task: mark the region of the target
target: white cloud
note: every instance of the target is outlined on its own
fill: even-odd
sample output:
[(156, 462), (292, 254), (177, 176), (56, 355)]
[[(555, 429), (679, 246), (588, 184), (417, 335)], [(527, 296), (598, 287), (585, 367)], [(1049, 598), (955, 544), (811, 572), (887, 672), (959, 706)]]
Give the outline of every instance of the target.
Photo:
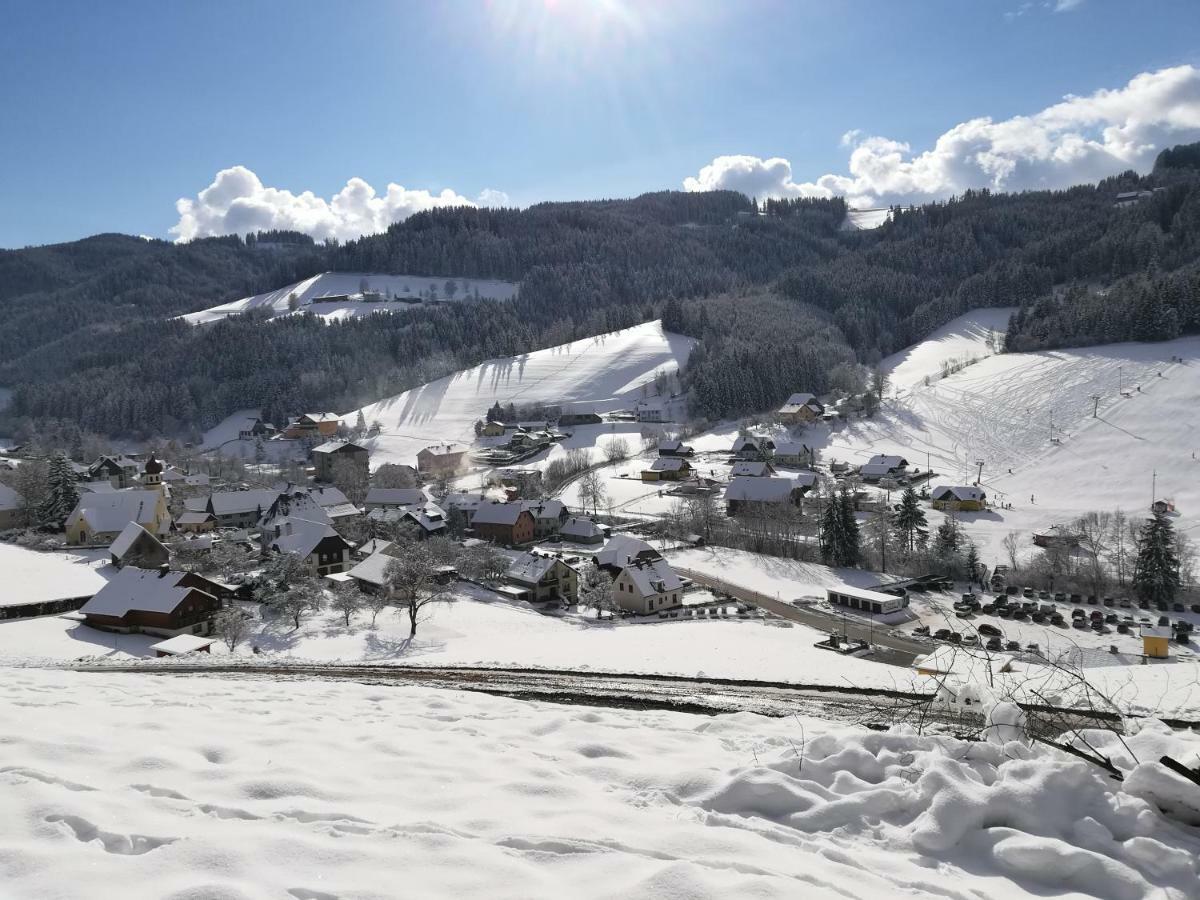
[(1057, 13), (1073, 11), (1083, 5), (1084, 0), (1056, 0), (1053, 7), (1053, 11)]
[(175, 205), (181, 219), (169, 232), (180, 241), (209, 236), (244, 233), (268, 229), (286, 229), (307, 233), (318, 241), (333, 237), (342, 241), (384, 231), (391, 224), (428, 209), (451, 206), (492, 206), (508, 204), (508, 196), (504, 192), (486, 188), (475, 201), (447, 189), (435, 194), (423, 189), (408, 189), (390, 182), (384, 195), (378, 195), (373, 187), (361, 178), (351, 178), (341, 190), (327, 201), (308, 190), (296, 195), (287, 190), (264, 186), (256, 174), (244, 166), (235, 166), (218, 172), (213, 182), (193, 199), (180, 198)]
[(722, 155), (683, 182), (685, 191), (728, 189), (759, 197), (845, 196), (854, 207), (925, 201), (948, 197), (967, 189), (987, 187), (996, 190), (1054, 189), (1096, 180), (1127, 169), (1148, 170), (1159, 150), (1175, 144), (1200, 140), (1200, 69), (1186, 65), (1138, 75), (1122, 88), (1098, 91), (1086, 97), (1071, 96), (1033, 115), (998, 121), (985, 117), (962, 122), (940, 135), (932, 149), (913, 155), (909, 144), (852, 130), (842, 140), (851, 146), (847, 175), (827, 174), (812, 181), (795, 182), (788, 159)]

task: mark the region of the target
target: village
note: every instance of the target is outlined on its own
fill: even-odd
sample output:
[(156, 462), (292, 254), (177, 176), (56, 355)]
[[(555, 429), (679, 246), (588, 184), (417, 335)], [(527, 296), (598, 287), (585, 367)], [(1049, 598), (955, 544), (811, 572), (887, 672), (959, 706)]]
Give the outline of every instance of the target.
[[(707, 623), (714, 655), (737, 661), (758, 652), (783, 653), (789, 677), (872, 662), (871, 676), (956, 694), (981, 676), (1071, 666), (1098, 672), (1195, 661), (1194, 631), (1200, 606), (1055, 589), (1053, 572), (1029, 559), (1083, 553), (1087, 539), (1066, 522), (1031, 535), (1023, 548), (1009, 541), (1010, 561), (983, 560), (966, 534), (971, 521), (1007, 504), (978, 479), (957, 481), (911, 460), (912, 451), (890, 445), (859, 461), (837, 458), (819, 447), (879, 399), (794, 393), (772, 414), (716, 431), (696, 432), (669, 378), (658, 372), (628, 406), (595, 411), (583, 403), (499, 403), (479, 409), (469, 437), (421, 446), (411, 464), (371, 459), (381, 424), (328, 412), (303, 413), (278, 426), (249, 411), (217, 428), (208, 449), (172, 444), (80, 462), (60, 455), (44, 460), (12, 447), (0, 459), (10, 485), (39, 466), (48, 474), (36, 510), (13, 488), (0, 483), (0, 564), (19, 574), (36, 555), (54, 560), (36, 586), (19, 577), (0, 609), (4, 653), (11, 653), (22, 623), (35, 623), (48, 656), (235, 659), (332, 654), (305, 637), (312, 629), (377, 634), (346, 647), (334, 640), (338, 661), (422, 659), (425, 633), (439, 634), (450, 608), (489, 608), (483, 618), (453, 620), (499, 642), (510, 620), (489, 618), (499, 609), (529, 612), (553, 626), (611, 630)], [(939, 519), (937, 542), (953, 539), (957, 570), (915, 554), (898, 570), (905, 541), (921, 540)], [(830, 519), (846, 514), (861, 528), (862, 559), (830, 557)], [(735, 663), (729, 673), (763, 678), (778, 666)], [(769, 642), (729, 626), (771, 625)], [(890, 525), (875, 562), (871, 536), (883, 521)], [(670, 632), (652, 631), (667, 660)], [(525, 652), (524, 635), (510, 650), (514, 662)], [(381, 643), (380, 624), (397, 638)]]

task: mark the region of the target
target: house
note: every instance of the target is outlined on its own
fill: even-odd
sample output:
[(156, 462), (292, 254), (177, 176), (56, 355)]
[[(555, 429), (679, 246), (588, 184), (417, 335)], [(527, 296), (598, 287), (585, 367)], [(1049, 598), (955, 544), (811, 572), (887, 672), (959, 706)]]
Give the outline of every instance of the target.
[(390, 548), (394, 546), (393, 542), (378, 538), (371, 538), (364, 542), (354, 550), (352, 555), (359, 560), (364, 559), (376, 553)]
[(748, 504), (797, 505), (808, 487), (803, 482), (796, 479), (783, 477), (758, 477), (740, 476), (732, 479), (726, 487), (725, 494), (728, 516), (736, 516), (746, 510)]
[(518, 546), (533, 542), (535, 535), (535, 517), (519, 502), (509, 502), (491, 501), (479, 505), (472, 518), (471, 525), (476, 537), (506, 546)]
[(271, 439), (277, 432), (275, 426), (257, 417), (248, 417), (239, 427), (239, 439), (245, 441), (259, 439)]
[(422, 488), (381, 488), (373, 487), (368, 490), (365, 500), (365, 507), (367, 511), (378, 509), (399, 509), (424, 503), (428, 500)]
[(548, 431), (542, 430), (529, 430), (521, 428), (512, 435), (509, 444), (515, 448), (525, 448), (544, 447), (554, 443), (554, 435)]
[(768, 477), (775, 474), (775, 470), (770, 463), (762, 460), (744, 460), (736, 462), (731, 468), (730, 473), (731, 478), (744, 477)]
[(678, 394), (665, 397), (653, 397), (636, 401), (634, 413), (637, 421), (647, 423), (658, 423), (684, 421), (686, 416), (686, 396), (682, 394)]
[(755, 436), (747, 436), (736, 439), (730, 451), (739, 459), (752, 460), (763, 460), (770, 459), (774, 452), (774, 443), (771, 439)]
[(481, 493), (461, 492), (450, 492), (443, 498), (440, 505), (450, 514), (456, 514), (461, 515), (466, 526), (470, 528), (476, 511), (481, 505), (491, 502), (488, 497)]
[(489, 421), (484, 423), (481, 429), (480, 434), (487, 437), (499, 437), (504, 435), (506, 429), (504, 423), (493, 421)]
[(799, 424), (806, 424), (820, 419), (825, 414), (825, 408), (812, 393), (793, 393), (778, 411), (778, 417), (781, 422), (792, 425)]
[(67, 542), (75, 545), (88, 544), (108, 545), (114, 541), (130, 522), (136, 522), (156, 536), (167, 535), (171, 525), (171, 519), (164, 493), (157, 488), (118, 490), (100, 493), (86, 492), (81, 494), (77, 505), (65, 522)]
[(908, 607), (909, 603), (906, 595), (901, 596), (869, 590), (843, 586), (838, 588), (827, 588), (827, 600), (831, 605), (841, 606), (874, 614), (885, 614), (894, 613)]
[[(252, 528), (261, 520), (266, 512), (279, 497), (279, 489), (251, 489), (247, 490), (224, 491), (212, 493), (205, 503), (201, 504), (201, 508), (214, 516), (219, 527), (226, 528)], [(198, 511), (193, 505), (185, 501), (185, 507), (190, 511)]]
[(204, 638), (190, 634), (181, 634), (150, 645), (149, 649), (155, 651), (156, 658), (169, 657), (196, 652), (211, 653), (211, 647), (214, 642), (211, 638)]
[(860, 466), (859, 473), (863, 480), (869, 482), (876, 482), (884, 478), (898, 477), (903, 476), (908, 466), (908, 461), (903, 457), (896, 455), (880, 455), (871, 456), (868, 462)]
[(380, 547), (356, 565), (349, 569), (347, 573), (364, 592), (371, 593), (385, 590), (387, 586), (387, 568), (398, 558), (396, 554), (402, 552), (401, 548), (391, 544)]
[(630, 563), (636, 561), (654, 561), (662, 558), (661, 553), (643, 540), (623, 534), (618, 534), (610, 539), (593, 557), (595, 564), (613, 578)]
[(313, 523), (332, 524), (332, 520), (311, 491), (305, 488), (289, 485), (280, 490), (258, 523), (258, 527), (263, 531), (264, 535), (271, 530), (276, 522), (289, 517), (302, 519)]
[(1148, 190), (1137, 191), (1121, 192), (1117, 194), (1116, 200), (1113, 205), (1118, 208), (1121, 208), (1134, 205), (1153, 196), (1153, 192)]
[(332, 437), (336, 436), (340, 421), (340, 417), (333, 413), (326, 412), (304, 414), (291, 421), (283, 433), (283, 437), (295, 439), (312, 439), (320, 437)]
[(557, 423), (559, 427), (566, 427), (582, 425), (596, 425), (603, 424), (603, 420), (601, 416), (595, 413), (563, 413), (559, 418)]
[(694, 448), (677, 439), (664, 439), (658, 443), (657, 449), (659, 457), (690, 457), (695, 453)]
[(279, 553), (292, 553), (304, 559), (312, 575), (322, 576), (345, 571), (349, 564), (351, 547), (327, 522), (312, 521), (296, 517), (284, 516), (273, 520), (269, 528), (264, 530), (261, 540), (264, 548)]
[(606, 529), (598, 525), (589, 518), (585, 517), (569, 517), (560, 528), (558, 533), (564, 540), (580, 544), (598, 544), (604, 541), (606, 534)]
[(508, 583), (530, 592), (528, 598), (534, 602), (559, 601), (574, 603), (578, 598), (578, 573), (559, 558), (528, 553), (520, 553), (504, 576)]
[(634, 559), (621, 568), (614, 580), (613, 589), (614, 598), (622, 610), (639, 615), (645, 615), (663, 609), (681, 605), (683, 582), (666, 561), (660, 557), (656, 559)]
[(170, 554), (167, 548), (158, 538), (136, 522), (130, 521), (109, 548), (110, 564), (118, 568), (131, 565), (147, 569), (156, 569), (168, 563)]
[(776, 443), (772, 458), (772, 462), (777, 465), (796, 466), (807, 466), (813, 464), (813, 451), (802, 442), (790, 441), (781, 441)]
[(24, 511), (24, 501), (18, 493), (7, 485), (0, 483), (0, 531), (20, 527), (25, 520)]
[(446, 512), (438, 505), (430, 500), (422, 504), (413, 506), (400, 511), (402, 521), (410, 522), (417, 526), (419, 539), (440, 535), (446, 532), (448, 525)]
[(349, 441), (331, 440), (314, 447), (312, 453), (315, 469), (314, 480), (321, 482), (333, 482), (335, 466), (352, 466), (365, 482), (369, 475), (369, 450)]
[(331, 521), (335, 522), (360, 515), (362, 511), (351, 502), (347, 496), (337, 487), (325, 484), (312, 487), (306, 489), (311, 497)]
[(982, 511), (986, 506), (986, 493), (978, 487), (972, 486), (938, 486), (933, 489), (931, 496), (931, 506), (935, 509), (946, 511)]
[(175, 518), (175, 526), (178, 531), (193, 534), (199, 534), (211, 532), (215, 529), (217, 520), (215, 516), (205, 510), (201, 511), (186, 510)]
[(87, 468), (86, 480), (96, 482), (108, 481), (114, 488), (123, 489), (131, 487), (136, 480), (141, 466), (136, 461), (123, 456), (115, 457), (103, 456)]
[(643, 481), (654, 481), (667, 480), (676, 481), (685, 479), (691, 474), (692, 468), (686, 459), (679, 457), (658, 457), (649, 468), (642, 471), (641, 476)]
[(417, 455), (417, 467), (420, 474), (429, 476), (454, 475), (466, 469), (466, 449), (463, 445), (451, 444), (438, 445), (422, 448)]
[(146, 633), (169, 637), (181, 634), (207, 635), (211, 633), (212, 619), (221, 606), (221, 588), (215, 583), (195, 573), (171, 571), (167, 569), (147, 570), (131, 565), (121, 569), (79, 610), (88, 625), (102, 630), (126, 633)]
[(541, 539), (557, 533), (570, 516), (566, 506), (561, 500), (553, 499), (545, 500), (530, 500), (522, 501), (521, 505), (533, 515), (535, 523), (534, 539)]

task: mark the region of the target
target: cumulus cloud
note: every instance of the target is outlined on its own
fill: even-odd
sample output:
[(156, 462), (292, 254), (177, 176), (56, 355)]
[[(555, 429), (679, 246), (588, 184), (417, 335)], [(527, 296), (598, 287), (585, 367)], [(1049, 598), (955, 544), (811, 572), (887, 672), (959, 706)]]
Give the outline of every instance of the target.
[(851, 146), (847, 174), (825, 174), (811, 181), (795, 181), (788, 159), (735, 155), (718, 157), (682, 183), (687, 191), (728, 189), (759, 197), (826, 197), (842, 195), (855, 207), (917, 202), (944, 198), (974, 187), (1008, 191), (1058, 188), (1099, 179), (1127, 169), (1148, 170), (1159, 150), (1175, 144), (1200, 140), (1200, 69), (1187, 65), (1137, 75), (1123, 88), (1099, 91), (1087, 96), (1072, 96), (1033, 115), (997, 121), (984, 117), (962, 122), (940, 135), (932, 149), (914, 154), (908, 143), (852, 131), (843, 136), (843, 144)]
[(260, 230), (283, 229), (306, 233), (319, 241), (331, 238), (346, 240), (385, 230), (391, 224), (428, 209), (452, 206), (496, 206), (508, 204), (508, 196), (502, 191), (487, 189), (474, 201), (447, 188), (436, 195), (424, 189), (409, 189), (391, 182), (382, 196), (365, 180), (354, 177), (337, 193), (327, 200), (309, 191), (295, 194), (287, 190), (265, 186), (254, 172), (243, 166), (234, 166), (218, 172), (213, 182), (193, 199), (182, 198), (175, 202), (180, 221), (169, 231), (180, 242), (208, 236), (246, 233)]

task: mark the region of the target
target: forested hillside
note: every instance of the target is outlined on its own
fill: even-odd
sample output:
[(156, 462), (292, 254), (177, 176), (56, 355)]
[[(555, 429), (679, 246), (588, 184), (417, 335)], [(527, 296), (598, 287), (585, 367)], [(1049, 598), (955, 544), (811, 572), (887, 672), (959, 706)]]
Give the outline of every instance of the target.
[[(542, 204), (524, 210), (444, 209), (418, 214), (380, 234), (330, 248), (285, 235), (204, 240), (182, 245), (109, 235), (65, 245), (0, 253), (0, 385), (15, 388), (5, 430), (58, 418), (106, 434), (186, 433), (211, 425), (233, 409), (260, 404), (277, 420), (302, 408), (349, 409), (491, 357), (518, 353), (628, 326), (662, 314), (667, 328), (702, 340), (686, 375), (697, 413), (712, 418), (769, 408), (794, 389), (824, 390), (846, 362), (872, 363), (973, 307), (1019, 305), (1010, 348), (1140, 337), (1152, 339), (1200, 329), (1195, 309), (1196, 261), (1200, 254), (1200, 179), (1189, 148), (1180, 148), (1149, 177), (1128, 174), (1066, 191), (1000, 195), (974, 191), (948, 202), (903, 210), (875, 231), (843, 231), (841, 200), (754, 201), (735, 193), (656, 193), (628, 200)], [(166, 318), (297, 280), (324, 269), (519, 280), (520, 296), (513, 301), (411, 310), (326, 326), (303, 316), (267, 323), (251, 315), (197, 329)], [(1118, 192), (1158, 188), (1150, 198), (1123, 209), (1113, 206)], [(258, 241), (292, 245), (266, 252)]]

